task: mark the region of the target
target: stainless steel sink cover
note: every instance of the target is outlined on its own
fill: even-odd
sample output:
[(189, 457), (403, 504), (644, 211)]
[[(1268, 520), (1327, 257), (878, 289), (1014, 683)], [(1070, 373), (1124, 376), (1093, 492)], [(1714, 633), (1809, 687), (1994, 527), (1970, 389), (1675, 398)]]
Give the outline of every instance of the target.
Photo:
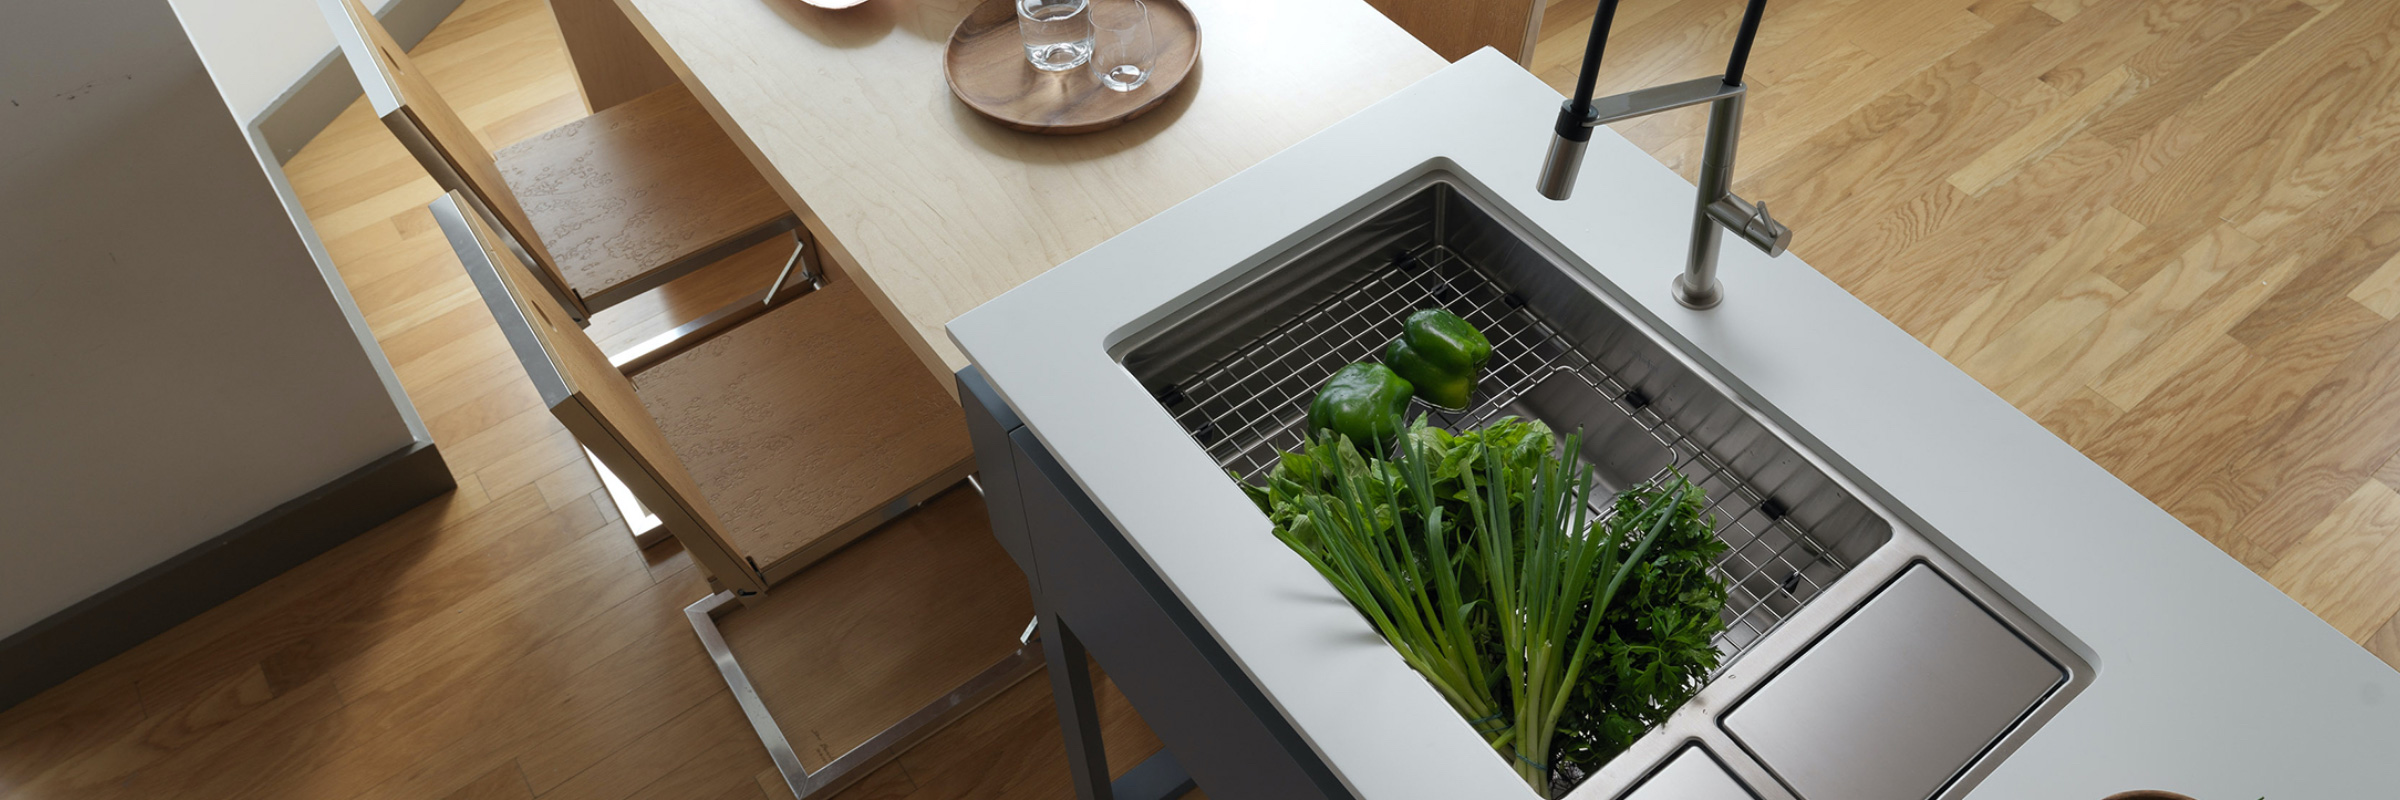
[(1921, 800), (1934, 794), (2068, 677), (2065, 672), (1930, 567), (1918, 563), (1726, 714), (1721, 725), (1806, 800)]
[[(1918, 563), (1933, 565), (2070, 675), (2066, 685), (2015, 717), (1999, 739), (1943, 789), (1943, 796), (1962, 793), (2090, 679), (2084, 662), (1928, 540), (1910, 529), (1766, 413), (1625, 311), (1614, 289), (1556, 257), (1458, 177), (1437, 171), (1403, 185), (1283, 251), (1272, 253), (1116, 345), (1119, 361), (1222, 467), (1253, 482), (1273, 468), (1277, 453), (1301, 444), (1307, 404), (1322, 381), (1349, 362), (1378, 359), (1409, 312), (1442, 306), (1474, 323), (1495, 345), (1474, 406), (1456, 414), (1416, 405), (1435, 424), (1460, 430), (1509, 414), (1541, 419), (1561, 433), (1584, 431), (1582, 454), (1612, 491), (1676, 470), (1707, 490), (1719, 534), (1731, 548), (1717, 567), (1730, 586), (1726, 631), (1716, 640), (1726, 664), (1684, 709), (1574, 790), (1575, 798), (1616, 798), (1697, 740), (1762, 800), (1796, 798), (1774, 775), (1799, 772), (1797, 750), (1750, 755), (1719, 726), (1719, 717), (1896, 576)], [(1893, 651), (1880, 658), (1921, 658)]]

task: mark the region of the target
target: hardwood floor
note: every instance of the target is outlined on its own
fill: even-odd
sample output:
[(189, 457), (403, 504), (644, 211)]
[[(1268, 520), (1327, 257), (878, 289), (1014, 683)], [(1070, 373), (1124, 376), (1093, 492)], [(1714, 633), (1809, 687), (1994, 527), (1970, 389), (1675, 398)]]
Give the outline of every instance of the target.
[[(1798, 253), (2387, 661), (2400, 664), (2400, 235), (2400, 3), (2379, 0), (1775, 0), (1758, 44), (1738, 187), (1795, 225)], [(292, 180), (343, 276), (457, 475), (461, 488), (0, 716), (0, 798), (766, 798), (781, 792), (770, 765), (680, 614), (706, 587), (683, 555), (635, 549), (569, 437), (542, 407), (425, 209), (437, 189), (362, 106), (355, 106), (287, 166)], [(504, 146), (585, 114), (541, 0), (470, 0), (415, 51), (420, 64), (489, 145)], [(1045, 684), (1038, 676), (845, 792), (845, 798), (1057, 798), (1068, 794)], [(1736, 0), (1626, 0), (1602, 91), (1718, 71), (1739, 10)], [(689, 283), (601, 314), (595, 336), (616, 347), (673, 325), (732, 284), (703, 270)], [(1535, 68), (1555, 85), (1570, 81), (1593, 0), (1560, 0), (1549, 7)], [(1689, 174), (1702, 117), (1689, 111), (1625, 124), (1620, 132)], [(1151, 741), (1121, 704), (1110, 705), (1121, 770)]]
[[(294, 186), (346, 282), (455, 473), (460, 488), (0, 716), (0, 799), (69, 798), (658, 798), (726, 800), (790, 796), (681, 611), (709, 591), (697, 569), (671, 545), (638, 551), (573, 441), (543, 406), (425, 207), (440, 191), (362, 103), (351, 108), (286, 166)], [(587, 113), (543, 0), (469, 0), (414, 51), (421, 66), (487, 145), (506, 146)], [(1059, 798), (1071, 794), (1045, 678), (1038, 673), (840, 795), (852, 799)], [(596, 316), (594, 337), (614, 348), (632, 344), (767, 283), (779, 261), (760, 274), (707, 270)], [(1115, 768), (1125, 770), (1157, 748), (1156, 741), (1103, 680), (1103, 710)], [(797, 650), (823, 646), (825, 637), (743, 637), (740, 628), (779, 625), (773, 603), (726, 618), (736, 648), (762, 641)], [(802, 720), (810, 741), (854, 739), (895, 719), (836, 719)], [(874, 647), (872, 632), (847, 631), (844, 647)], [(777, 663), (806, 655), (752, 651), (744, 657)]]
[[(1753, 59), (1736, 191), (1773, 206), (1797, 231), (1794, 252), (2387, 662), (2400, 665), (2400, 29), (2400, 3), (2365, 0), (1776, 0), (1769, 4)], [(1599, 81), (1602, 94), (1721, 71), (1742, 4), (1733, 0), (1625, 0)], [(1571, 89), (1596, 0), (1552, 0), (1533, 68), (1561, 92)], [(1616, 126), (1620, 133), (1690, 177), (1696, 168), (1705, 116), (1689, 109)]]

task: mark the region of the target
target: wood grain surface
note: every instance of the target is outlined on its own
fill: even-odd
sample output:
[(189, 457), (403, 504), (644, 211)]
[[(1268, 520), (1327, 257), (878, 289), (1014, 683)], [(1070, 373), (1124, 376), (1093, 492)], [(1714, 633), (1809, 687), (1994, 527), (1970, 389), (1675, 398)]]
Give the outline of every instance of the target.
[(597, 113), (665, 87), (679, 85), (677, 78), (642, 37), (613, 6), (613, 0), (546, 0), (572, 61), (589, 110)]
[(1152, 74), (1142, 86), (1124, 93), (1107, 88), (1094, 75), (1089, 65), (1056, 72), (1038, 70), (1027, 61), (1013, 0), (983, 0), (954, 30), (944, 54), (943, 73), (954, 95), (969, 108), (1009, 128), (1028, 132), (1064, 135), (1088, 133), (1122, 125), (1161, 105), (1191, 74), (1201, 51), (1202, 34), (1189, 9), (1179, 0), (1146, 0), (1153, 51)]
[[(462, 207), (462, 218), (474, 243), (459, 255), (469, 269), (490, 269), (502, 284), (507, 298), (487, 298), (487, 303), (514, 310), (498, 324), (515, 327), (538, 342), (538, 347), (515, 351), (526, 373), (554, 380), (569, 394), (545, 400), (558, 420), (634, 492), (644, 507), (659, 515), (666, 529), (698, 559), (711, 575), (729, 587), (755, 592), (766, 590), (766, 584), (745, 559), (745, 548), (727, 535), (728, 527), (712, 507), (706, 485), (698, 480), (629, 381), (478, 214)], [(454, 189), (447, 199), (460, 198)]]
[[(1771, 203), (1797, 233), (1793, 251), (2352, 638), (2400, 664), (2400, 498), (2400, 215), (2400, 3), (2359, 0), (1933, 0), (1781, 0), (1769, 4), (1755, 52), (1736, 190)], [(1741, 4), (1700, 0), (1628, 0), (1621, 8), (1599, 86), (1608, 93), (1720, 70)], [(1533, 69), (1554, 87), (1569, 88), (1596, 0), (1555, 0), (1549, 7)], [(1697, 166), (1704, 116), (1680, 111), (1614, 127), (1689, 177)]]
[(595, 307), (613, 306), (612, 290), (639, 284), (659, 270), (675, 267), (792, 212), (685, 88), (677, 83), (499, 150), (495, 158), (507, 191), (514, 195), (572, 291)]
[(791, 212), (679, 83), (494, 152), (476, 136), (358, 0), (324, 0), (330, 20), (351, 26), (346, 46), (362, 52), (361, 80), (376, 79), (396, 105), (383, 115), (402, 139), (421, 138), (433, 149), (419, 158), (436, 160), (460, 181), (449, 188), (468, 194), (488, 210), (534, 261), (533, 266), (580, 318), (632, 295), (642, 280), (668, 268), (691, 268), (688, 259)]
[[(1795, 215), (1800, 252), (1858, 292), (1877, 273), (1939, 283), (1942, 264), (1899, 260), (1897, 245), (1987, 227), (1998, 238), (2039, 237), (2035, 251), (1958, 314), (1955, 341), (2084, 341), (2087, 330), (2146, 330), (2133, 354), (2072, 381), (2041, 419), (2154, 500), (2213, 472), (2287, 468), (2258, 443), (2305, 420), (2333, 425), (2332, 451), (2352, 454), (2305, 469), (2337, 486), (2345, 464), (2369, 461), (2400, 423), (2346, 400), (2377, 358), (2399, 358), (2378, 335), (2399, 314), (2400, 267), (2359, 232), (2400, 192), (2387, 96), (2344, 110), (2330, 105), (2400, 74), (2400, 59), (2346, 30), (2392, 30), (2386, 2), (1775, 0), (1752, 64), (1756, 91), (1742, 149), (1744, 194)], [(670, 546), (639, 552), (570, 436), (543, 407), (425, 208), (441, 191), (361, 102), (287, 164), (295, 192), (459, 482), (457, 490), (0, 715), (0, 798), (698, 798), (764, 800), (773, 768), (680, 613), (708, 590), (687, 555)], [(583, 116), (572, 70), (541, 0), (469, 0), (413, 54), (480, 137), (507, 144)], [(2399, 570), (2387, 519), (2400, 464), (2389, 460), (2341, 488), (2270, 489), (2266, 504), (2301, 511), (2269, 579), (2393, 663), (2400, 663), (2400, 617), (2376, 619)], [(1048, 800), (1070, 794), (1045, 679), (1036, 676), (861, 782), (843, 800)], [(2174, 177), (2177, 192), (2120, 193), (2069, 223), (2066, 237), (2039, 232), (2041, 197), (2083, 191), (2058, 177), (2084, 142), (2123, 148), (2205, 114), (2250, 132), (2218, 131), (2266, 150), (2221, 144), (2152, 172)], [(1719, 70), (1737, 4), (1729, 0), (1625, 0), (1604, 80), (1613, 88)], [(1976, 196), (1948, 178), (2094, 79), (2124, 66), (2143, 88)], [(1556, 84), (1580, 53), (1588, 0), (1562, 0), (1548, 9), (1537, 70)], [(2113, 302), (2079, 329), (2034, 330), (2032, 314), (2109, 295), (2078, 280), (2096, 273), (2132, 296), (2161, 275), (2159, 304)], [(1102, 687), (1113, 767), (1121, 773), (1154, 742), (1118, 696)], [(1626, 133), (1682, 165), (1694, 155), (1700, 114), (1631, 125)], [(629, 304), (599, 314), (636, 339), (678, 306)], [(941, 108), (952, 101), (927, 74), (904, 102)], [(2011, 211), (1985, 207), (2038, 177), (2047, 188), (2013, 200)], [(2065, 374), (2066, 358), (2038, 357), (2022, 375)], [(852, 652), (875, 647), (870, 630), (849, 631)], [(2260, 213), (2217, 216), (2256, 197)]]
[[(822, 562), (823, 569), (778, 587), (766, 600), (729, 613), (720, 620), (721, 631), (807, 767), (819, 768), (882, 730), (878, 721), (900, 718), (938, 698), (1018, 648), (1016, 633), (1034, 613), (1024, 576), (992, 537), (985, 505), (974, 490), (961, 486)], [(926, 598), (922, 603), (891, 603), (894, 596)]]
[(627, 0), (620, 4), (815, 232), (836, 269), (855, 277), (929, 371), (943, 379), (967, 363), (940, 328), (951, 318), (1438, 69), (1444, 61), (1360, 0), (1190, 0), (1187, 4), (1208, 34), (1204, 64), (1164, 105), (1127, 125), (1079, 136), (1036, 136), (988, 121), (953, 99), (940, 72), (948, 36), (980, 0), (873, 2), (839, 12), (758, 0)]
[(794, 241), (787, 235), (771, 238), (700, 270), (696, 270), (648, 292), (644, 292), (595, 314), (586, 330), (605, 352), (620, 355), (683, 323), (724, 308), (727, 303), (759, 291), (773, 283), (790, 257)]
[[(543, 405), (426, 208), (441, 191), (361, 101), (286, 166), (312, 223), (457, 478), (459, 488), (0, 715), (0, 798), (348, 799), (585, 798), (593, 800), (762, 800), (790, 797), (681, 611), (710, 590), (689, 554), (671, 544), (639, 551), (571, 436)], [(581, 117), (585, 109), (555, 26), (540, 0), (469, 0), (413, 54), (481, 138), (506, 145)], [(1036, 675), (843, 793), (842, 800), (1051, 800), (1071, 792), (1044, 677)], [(1120, 774), (1158, 746), (1120, 696), (1099, 686), (1113, 766)], [(713, 309), (711, 302), (623, 305), (598, 314), (640, 313), (616, 329), (638, 337), (644, 324), (672, 327), (675, 308)], [(868, 580), (857, 600), (898, 608), (932, 602)], [(773, 658), (757, 648), (816, 649), (814, 640), (746, 642), (744, 658)], [(874, 630), (850, 629), (842, 653), (875, 648)], [(851, 730), (889, 720), (819, 721)], [(668, 285), (662, 294), (706, 289), (703, 281)], [(1014, 637), (1022, 619), (994, 635)]]
[(1365, 0), (1446, 60), (1454, 61), (1485, 47), (1492, 47), (1521, 63), (1529, 63), (1533, 57), (1546, 3), (1542, 0)]
[[(405, 142), (421, 141), (433, 151), (415, 153), (428, 171), (445, 181), (454, 176), (459, 183), (444, 187), (470, 196), (526, 251), (549, 286), (560, 289), (570, 285), (517, 197), (510, 190), (491, 151), (432, 85), (374, 15), (357, 0), (320, 0), (353, 69), (363, 84), (369, 84), (368, 98), (377, 99), (384, 124)], [(590, 312), (572, 293), (563, 297), (579, 319)]]
[(882, 322), (853, 281), (837, 275), (827, 285), (638, 374), (632, 383), (714, 508), (728, 540), (763, 569), (775, 574), (821, 557), (863, 530), (852, 523), (876, 516), (893, 501), (939, 475), (956, 482), (973, 459), (962, 410), (911, 358), (896, 333)]

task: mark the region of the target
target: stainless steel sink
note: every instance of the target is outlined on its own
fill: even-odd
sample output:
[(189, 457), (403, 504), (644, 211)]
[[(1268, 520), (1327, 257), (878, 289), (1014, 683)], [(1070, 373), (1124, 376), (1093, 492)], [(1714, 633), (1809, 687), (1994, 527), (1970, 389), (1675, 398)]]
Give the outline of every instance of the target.
[[(1584, 431), (1583, 456), (1611, 491), (1676, 470), (1706, 488), (1719, 534), (1731, 548), (1717, 566), (1730, 586), (1719, 674), (1672, 718), (1580, 785), (1570, 796), (1590, 800), (1622, 797), (1694, 743), (1708, 749), (1747, 790), (1766, 800), (1838, 800), (1802, 777), (1831, 769), (1898, 769), (1858, 755), (1905, 723), (1825, 711), (1822, 704), (1760, 701), (1740, 713), (1742, 730), (1815, 730), (1827, 744), (1756, 751), (1725, 726), (1733, 711), (1770, 684), (1775, 698), (1879, 690), (1930, 697), (1977, 692), (1987, 676), (1909, 673), (1904, 664), (1944, 662), (1908, 650), (1949, 641), (1942, 637), (1829, 635), (1905, 571), (1928, 569), (2032, 654), (2019, 662), (2051, 669), (2040, 692), (1999, 719), (1934, 720), (1930, 725), (1996, 733), (1949, 734), (1959, 752), (1910, 753), (1903, 773), (1939, 779), (1899, 781), (1903, 797), (1951, 797), (1962, 794), (2090, 680), (2091, 669), (2065, 645), (1805, 446), (1783, 426), (1626, 311), (1615, 290), (1553, 255), (1459, 177), (1438, 172), (1402, 185), (1289, 249), (1265, 255), (1225, 284), (1127, 338), (1117, 351), (1125, 368), (1225, 469), (1254, 482), (1302, 438), (1306, 405), (1319, 384), (1344, 364), (1377, 358), (1412, 310), (1439, 305), (1473, 322), (1493, 341), (1495, 353), (1473, 408), (1453, 414), (1418, 405), (1434, 422), (1457, 430), (1510, 414), (1541, 419), (1560, 432)], [(1862, 657), (1837, 650), (1875, 648), (1863, 661), (1894, 669), (1784, 669), (1796, 663), (1859, 663)], [(1853, 764), (1804, 763), (1819, 757), (1865, 761)], [(1790, 719), (1805, 710), (1824, 719)]]

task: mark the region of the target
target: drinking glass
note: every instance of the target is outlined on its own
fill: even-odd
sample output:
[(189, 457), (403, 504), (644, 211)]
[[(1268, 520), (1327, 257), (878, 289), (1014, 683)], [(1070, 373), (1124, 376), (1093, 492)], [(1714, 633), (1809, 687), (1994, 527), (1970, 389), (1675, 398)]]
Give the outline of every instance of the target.
[(1095, 42), (1090, 64), (1095, 76), (1104, 87), (1120, 92), (1131, 91), (1143, 85), (1150, 78), (1155, 52), (1148, 12), (1143, 0), (1096, 0), (1090, 13)]
[(1021, 37), (1028, 59), (1035, 68), (1045, 71), (1058, 72), (1084, 65), (1089, 60), (1093, 47), (1093, 33), (1087, 0), (1013, 0), (1017, 10)]

